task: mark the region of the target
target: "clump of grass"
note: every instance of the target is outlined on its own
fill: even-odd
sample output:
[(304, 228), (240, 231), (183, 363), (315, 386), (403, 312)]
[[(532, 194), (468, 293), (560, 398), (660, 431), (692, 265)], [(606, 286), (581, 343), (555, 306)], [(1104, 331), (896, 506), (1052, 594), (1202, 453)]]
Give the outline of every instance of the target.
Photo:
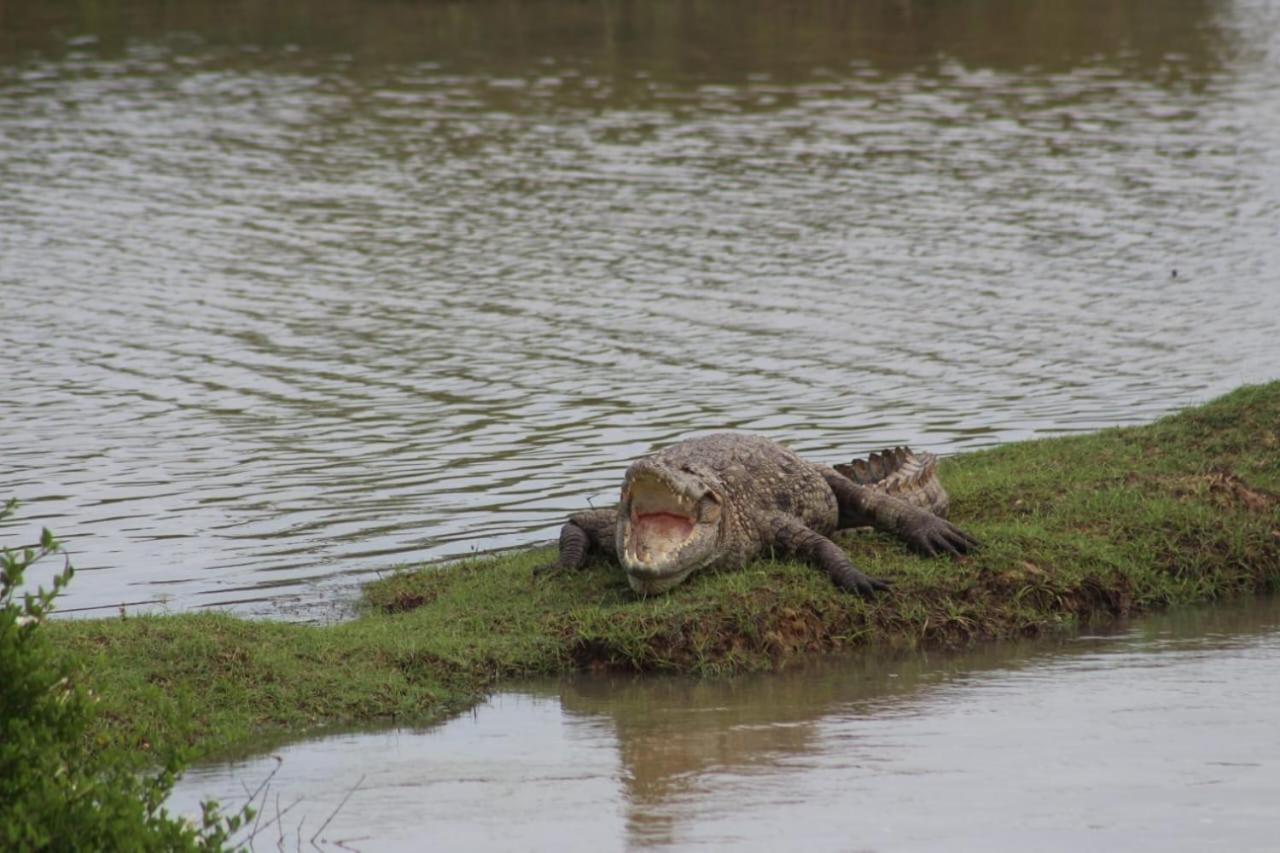
[(142, 750), (178, 744), (206, 754), (255, 739), (296, 734), (313, 727), (384, 720), (428, 721), (472, 704), (502, 678), (589, 668), (717, 674), (775, 667), (806, 654), (870, 646), (955, 646), (991, 639), (1033, 636), (1112, 616), (1280, 588), (1280, 390), (1280, 382), (1250, 387), (1148, 426), (1015, 444), (945, 460), (941, 474), (952, 496), (952, 519), (985, 543), (980, 552), (959, 560), (925, 560), (880, 534), (852, 535), (843, 540), (856, 566), (896, 582), (893, 593), (866, 600), (840, 593), (819, 573), (801, 564), (760, 561), (739, 571), (695, 577), (667, 595), (639, 600), (617, 569), (601, 564), (534, 583), (530, 569), (550, 557), (545, 548), (396, 574), (365, 588), (362, 617), (335, 626), (313, 627), (195, 614), (60, 623), (55, 633), (65, 653), (87, 663), (115, 737), (130, 738)]

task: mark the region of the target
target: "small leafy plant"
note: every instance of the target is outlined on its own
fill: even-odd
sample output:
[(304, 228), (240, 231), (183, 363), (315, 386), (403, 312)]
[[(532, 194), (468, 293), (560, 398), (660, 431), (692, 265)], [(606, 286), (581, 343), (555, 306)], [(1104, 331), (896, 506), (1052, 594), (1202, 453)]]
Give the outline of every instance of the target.
[[(223, 850), (231, 845), (232, 836), (254, 818), (255, 811), (248, 803), (233, 815), (222, 815), (216, 803), (206, 801), (200, 825), (169, 814), (163, 806), (183, 765), (181, 754), (165, 755), (160, 771), (140, 772), (138, 756), (102, 738), (92, 743), (87, 732), (97, 708), (94, 696), (80, 685), (79, 668), (48, 641), (42, 626), (53, 608), (56, 596), (71, 581), (75, 570), (66, 556), (50, 587), (20, 594), (27, 571), (34, 564), (61, 552), (61, 545), (48, 529), (42, 530), (38, 543), (0, 548), (0, 849), (197, 850)], [(11, 498), (0, 512), (0, 522), (14, 513), (18, 502)]]

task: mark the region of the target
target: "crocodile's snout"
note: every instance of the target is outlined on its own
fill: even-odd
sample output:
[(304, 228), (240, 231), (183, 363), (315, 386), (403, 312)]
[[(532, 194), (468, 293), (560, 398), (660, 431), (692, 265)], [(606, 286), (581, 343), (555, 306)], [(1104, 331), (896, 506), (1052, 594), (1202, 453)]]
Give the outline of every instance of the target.
[(643, 594), (661, 592), (681, 582), (693, 571), (706, 565), (714, 557), (723, 502), (713, 487), (696, 473), (642, 460), (629, 470), (623, 487), (617, 549), (632, 587)]

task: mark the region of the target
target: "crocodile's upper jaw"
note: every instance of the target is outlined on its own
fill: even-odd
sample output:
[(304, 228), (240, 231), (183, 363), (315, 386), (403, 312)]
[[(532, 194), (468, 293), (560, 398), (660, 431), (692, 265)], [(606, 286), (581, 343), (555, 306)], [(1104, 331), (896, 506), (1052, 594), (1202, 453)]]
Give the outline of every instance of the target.
[(629, 471), (623, 488), (617, 549), (631, 587), (642, 594), (660, 593), (675, 586), (714, 559), (719, 536), (721, 513), (721, 499), (714, 489), (697, 475), (659, 465), (638, 463)]

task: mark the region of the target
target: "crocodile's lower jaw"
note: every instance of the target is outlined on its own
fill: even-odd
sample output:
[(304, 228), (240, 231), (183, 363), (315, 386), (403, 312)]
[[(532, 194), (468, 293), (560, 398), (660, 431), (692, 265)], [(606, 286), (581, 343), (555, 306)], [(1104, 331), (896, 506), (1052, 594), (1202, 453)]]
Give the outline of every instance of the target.
[(662, 575), (643, 573), (636, 573), (629, 570), (626, 573), (629, 584), (634, 591), (643, 595), (651, 595), (663, 593), (683, 582), (694, 570), (696, 566), (689, 567), (670, 574)]

